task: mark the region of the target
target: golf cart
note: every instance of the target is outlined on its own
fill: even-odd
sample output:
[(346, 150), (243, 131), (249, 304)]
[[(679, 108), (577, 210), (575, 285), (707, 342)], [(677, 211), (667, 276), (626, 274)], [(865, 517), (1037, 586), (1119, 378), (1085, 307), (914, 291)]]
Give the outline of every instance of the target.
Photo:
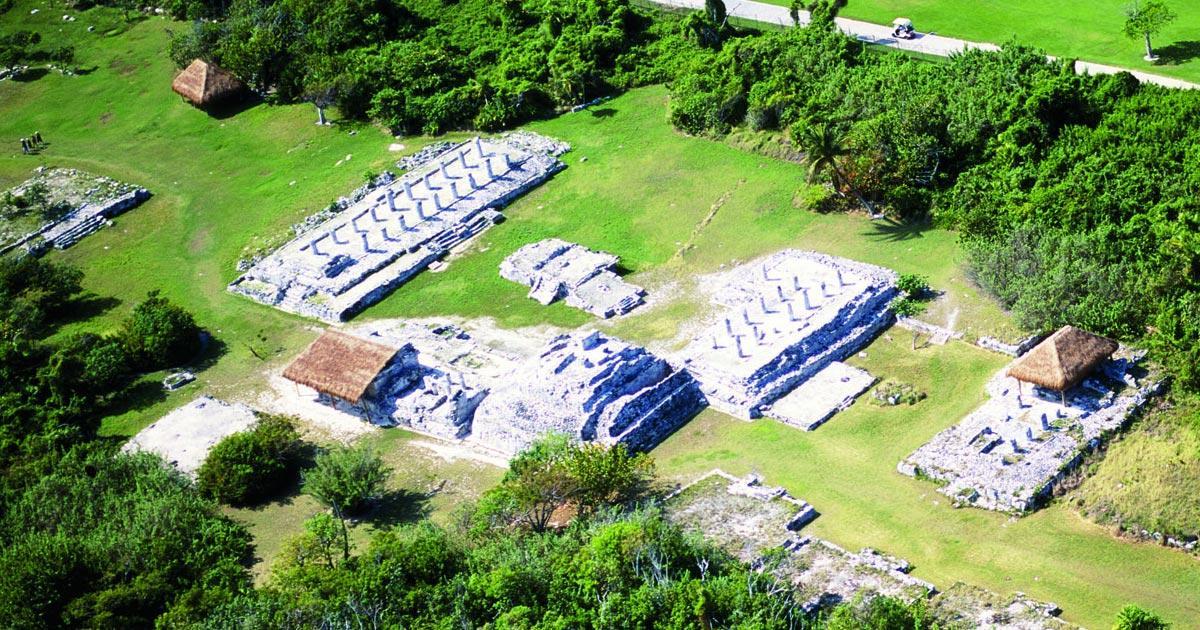
[(907, 18), (896, 18), (893, 22), (893, 37), (900, 39), (912, 39), (916, 36), (916, 32), (913, 27), (912, 21)]

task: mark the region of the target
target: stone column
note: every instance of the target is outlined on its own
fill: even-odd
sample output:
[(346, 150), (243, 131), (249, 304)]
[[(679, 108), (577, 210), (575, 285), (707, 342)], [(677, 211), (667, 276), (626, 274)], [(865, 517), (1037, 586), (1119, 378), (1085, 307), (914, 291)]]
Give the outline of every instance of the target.
[(368, 253), (371, 251), (370, 248), (367, 234), (365, 233), (360, 234), (362, 242), (362, 245), (364, 253)]
[[(386, 192), (386, 200), (390, 210), (393, 212), (397, 212), (397, 207), (395, 201), (395, 196), (394, 192), (392, 188), (388, 188)], [(410, 184), (407, 182), (405, 182), (405, 189), (410, 192), (410, 198), (411, 200)]]
[(801, 288), (802, 297), (804, 304), (805, 310), (811, 310), (814, 308), (810, 302), (810, 300), (807, 287)]

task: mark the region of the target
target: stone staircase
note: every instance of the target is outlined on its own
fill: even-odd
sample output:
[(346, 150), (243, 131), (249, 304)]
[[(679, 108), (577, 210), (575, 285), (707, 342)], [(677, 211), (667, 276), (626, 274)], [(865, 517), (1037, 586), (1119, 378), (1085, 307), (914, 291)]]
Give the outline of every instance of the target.
[(66, 226), (58, 226), (45, 236), (57, 249), (64, 250), (70, 247), (89, 235), (104, 227), (106, 220), (101, 214), (94, 214), (70, 221)]

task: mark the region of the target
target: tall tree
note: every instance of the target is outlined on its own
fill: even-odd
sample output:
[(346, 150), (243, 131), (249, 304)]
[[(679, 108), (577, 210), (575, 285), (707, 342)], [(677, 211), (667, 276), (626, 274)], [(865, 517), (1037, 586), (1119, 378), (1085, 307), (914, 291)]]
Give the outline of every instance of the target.
[(804, 155), (802, 162), (807, 166), (807, 178), (810, 183), (814, 183), (826, 177), (839, 195), (844, 194), (842, 189), (848, 189), (868, 211), (874, 214), (876, 210), (854, 186), (841, 167), (841, 161), (851, 153), (846, 141), (846, 131), (843, 125), (826, 121), (812, 120), (792, 127), (793, 137)]
[(1146, 0), (1142, 2), (1136, 0), (1125, 9), (1126, 20), (1123, 31), (1126, 37), (1134, 40), (1144, 39), (1146, 54), (1144, 58), (1148, 61), (1158, 60), (1152, 49), (1151, 37), (1158, 34), (1165, 27), (1178, 17), (1162, 0)]

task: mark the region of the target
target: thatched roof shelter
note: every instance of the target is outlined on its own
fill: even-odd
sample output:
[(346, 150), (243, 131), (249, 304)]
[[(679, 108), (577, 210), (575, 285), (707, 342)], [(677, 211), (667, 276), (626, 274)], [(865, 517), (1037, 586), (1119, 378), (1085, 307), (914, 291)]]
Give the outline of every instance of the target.
[(365, 393), (381, 372), (399, 351), (395, 348), (334, 330), (327, 330), (316, 340), (283, 371), (283, 376), (292, 381), (312, 388), (320, 392), (355, 404), (359, 403)]
[(1098, 365), (1109, 358), (1118, 348), (1117, 342), (1071, 326), (1064, 326), (1011, 364), (1007, 371), (1008, 376), (1049, 389), (1062, 392), (1078, 384)]
[(246, 85), (227, 71), (216, 65), (197, 58), (175, 78), (172, 84), (172, 89), (197, 107), (204, 107), (228, 101), (245, 93)]

